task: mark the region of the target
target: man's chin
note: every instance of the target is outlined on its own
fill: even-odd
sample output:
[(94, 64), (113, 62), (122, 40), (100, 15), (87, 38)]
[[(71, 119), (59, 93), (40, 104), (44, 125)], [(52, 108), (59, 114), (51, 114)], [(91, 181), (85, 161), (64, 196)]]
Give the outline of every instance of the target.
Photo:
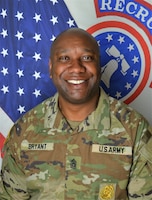
[(85, 104), (83, 103), (87, 102), (87, 98), (83, 95), (84, 96), (67, 96), (66, 100), (70, 103), (73, 104)]

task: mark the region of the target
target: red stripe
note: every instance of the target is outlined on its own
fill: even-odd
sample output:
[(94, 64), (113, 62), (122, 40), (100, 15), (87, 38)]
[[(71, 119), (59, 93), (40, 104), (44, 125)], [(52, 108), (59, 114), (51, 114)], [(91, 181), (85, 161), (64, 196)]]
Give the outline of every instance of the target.
[(3, 153), (1, 151), (3, 147), (5, 139), (5, 138), (1, 132), (0, 135), (0, 157), (3, 157)]

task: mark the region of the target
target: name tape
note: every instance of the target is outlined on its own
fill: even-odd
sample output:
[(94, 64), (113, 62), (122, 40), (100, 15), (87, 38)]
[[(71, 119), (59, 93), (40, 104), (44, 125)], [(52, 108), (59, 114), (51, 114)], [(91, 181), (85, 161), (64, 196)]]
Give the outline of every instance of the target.
[(124, 146), (115, 146), (103, 145), (93, 144), (92, 147), (92, 152), (99, 153), (111, 154), (124, 155), (132, 155), (132, 147)]
[(54, 143), (30, 143), (26, 140), (24, 140), (21, 144), (21, 149), (24, 150), (53, 150), (54, 148)]

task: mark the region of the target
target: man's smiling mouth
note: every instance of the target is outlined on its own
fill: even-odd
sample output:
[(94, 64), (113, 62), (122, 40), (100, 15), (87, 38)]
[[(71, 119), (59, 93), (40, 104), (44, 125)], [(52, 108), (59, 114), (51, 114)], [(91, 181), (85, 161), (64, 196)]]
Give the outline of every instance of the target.
[(76, 84), (80, 84), (85, 82), (85, 80), (67, 80), (68, 83)]

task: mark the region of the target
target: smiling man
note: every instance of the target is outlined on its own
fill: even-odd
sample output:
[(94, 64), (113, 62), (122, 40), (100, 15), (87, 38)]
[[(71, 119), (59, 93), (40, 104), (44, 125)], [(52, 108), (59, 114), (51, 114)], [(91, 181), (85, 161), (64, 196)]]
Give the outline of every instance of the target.
[[(101, 75), (100, 70), (101, 70), (99, 60), (99, 48), (94, 38), (89, 34), (83, 30), (71, 29), (70, 31), (62, 33), (55, 41), (51, 49), (50, 69), (53, 81), (59, 93), (59, 105), (66, 118), (72, 120), (80, 121), (85, 119), (88, 115), (90, 113), (95, 109), (98, 101), (99, 95), (99, 83), (101, 79)], [(76, 111), (79, 110), (79, 112)]]
[(101, 74), (100, 71), (100, 55), (98, 45), (96, 41), (90, 34), (83, 30), (75, 27), (60, 34), (52, 44), (49, 64), (50, 70), (50, 75), (57, 89), (57, 93), (34, 108), (17, 121), (11, 130), (6, 142), (4, 150), (5, 155), (4, 157), (1, 176), (0, 199), (15, 200), (23, 199), (40, 200), (124, 200), (143, 199), (148, 200), (152, 199), (152, 130), (145, 118), (131, 108), (119, 101), (105, 94), (100, 85)]

